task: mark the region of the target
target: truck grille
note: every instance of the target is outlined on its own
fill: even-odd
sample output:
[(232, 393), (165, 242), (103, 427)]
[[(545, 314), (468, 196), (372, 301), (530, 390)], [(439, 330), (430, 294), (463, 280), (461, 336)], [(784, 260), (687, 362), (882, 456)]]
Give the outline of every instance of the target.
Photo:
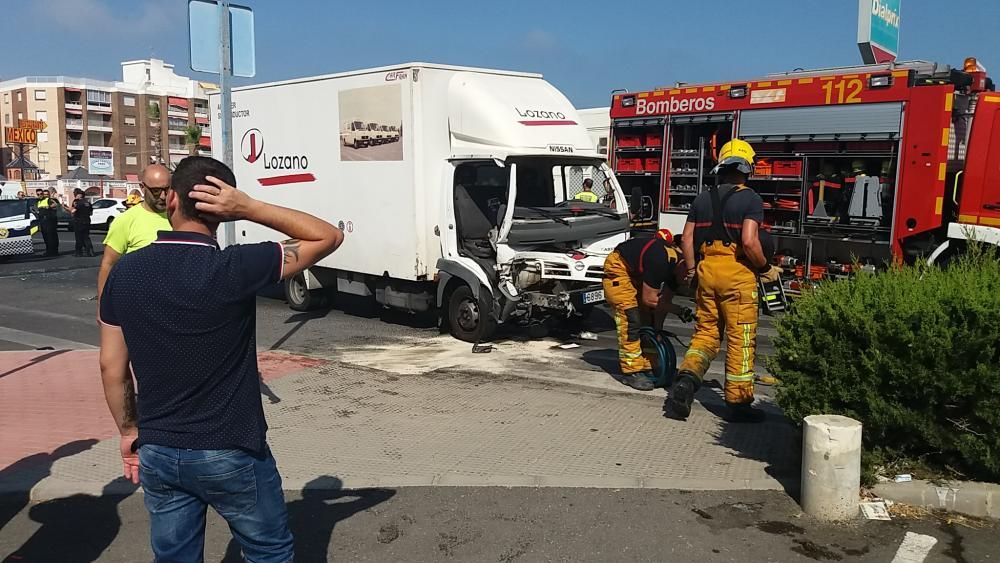
[(603, 267), (595, 265), (589, 266), (585, 272), (579, 273), (575, 276), (572, 275), (571, 266), (566, 263), (546, 261), (542, 263), (542, 276), (546, 278), (556, 278), (580, 280), (582, 275), (583, 279), (599, 282), (603, 280)]

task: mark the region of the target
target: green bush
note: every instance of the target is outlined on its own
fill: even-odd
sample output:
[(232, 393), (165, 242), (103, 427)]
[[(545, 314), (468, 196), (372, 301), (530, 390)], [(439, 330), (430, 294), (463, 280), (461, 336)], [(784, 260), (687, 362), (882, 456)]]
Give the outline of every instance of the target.
[(1000, 261), (992, 249), (973, 248), (945, 269), (922, 265), (899, 267), (875, 275), (860, 274), (849, 280), (825, 283), (796, 301), (791, 310), (777, 325), (776, 353), (768, 365), (781, 382), (776, 401), (796, 424), (810, 414), (841, 414), (862, 421), (866, 469), (881, 464), (915, 463), (977, 480), (1000, 481)]

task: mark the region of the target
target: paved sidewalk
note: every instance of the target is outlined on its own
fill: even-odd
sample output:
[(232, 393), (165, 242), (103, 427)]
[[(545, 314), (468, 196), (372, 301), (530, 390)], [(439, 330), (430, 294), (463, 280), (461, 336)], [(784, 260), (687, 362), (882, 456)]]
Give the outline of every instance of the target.
[[(363, 358), (375, 359), (380, 352), (360, 346), (321, 360), (275, 353), (264, 354), (261, 365), (266, 381), (264, 404), (270, 427), (269, 438), (288, 490), (299, 490), (319, 476), (336, 475), (346, 488), (428, 485), (634, 487), (690, 489), (778, 489), (797, 480), (798, 445), (793, 430), (772, 406), (770, 420), (762, 425), (726, 425), (716, 416), (723, 406), (719, 389), (703, 388), (691, 418), (685, 423), (666, 419), (660, 414), (664, 392), (627, 393), (604, 374), (571, 372), (562, 380), (549, 374), (563, 351), (542, 352), (539, 343), (505, 344), (506, 356), (494, 351), (492, 367), (502, 366), (508, 374), (487, 373), (478, 369), (487, 356), (477, 357), (469, 367), (441, 367), (431, 358), (450, 355), (451, 341), (431, 339), (423, 343), (424, 353), (409, 349), (410, 367), (378, 361), (396, 372), (365, 368)], [(4, 429), (0, 450), (0, 472), (5, 473), (0, 489), (31, 490), (36, 500), (76, 493), (100, 494), (120, 490), (121, 483), (113, 483), (120, 470), (115, 431), (104, 406), (94, 350), (73, 352), (1, 354), (0, 362), (0, 424)], [(63, 453), (35, 456), (35, 462), (13, 469), (7, 465), (33, 454), (46, 454), (67, 443)]]

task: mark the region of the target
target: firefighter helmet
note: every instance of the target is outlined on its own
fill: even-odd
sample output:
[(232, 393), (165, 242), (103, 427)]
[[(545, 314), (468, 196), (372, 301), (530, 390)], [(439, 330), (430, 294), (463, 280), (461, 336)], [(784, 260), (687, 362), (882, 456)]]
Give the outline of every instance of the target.
[(719, 153), (719, 160), (717, 165), (712, 172), (716, 173), (724, 167), (734, 166), (742, 173), (749, 175), (753, 172), (755, 153), (750, 144), (740, 139), (733, 139), (723, 145)]
[(142, 202), (142, 198), (136, 193), (133, 193), (128, 196), (125, 202), (126, 206), (130, 207), (138, 204)]
[(656, 232), (655, 236), (660, 239), (664, 241), (668, 244), (673, 244), (674, 240), (673, 235), (671, 231), (667, 229), (660, 229)]

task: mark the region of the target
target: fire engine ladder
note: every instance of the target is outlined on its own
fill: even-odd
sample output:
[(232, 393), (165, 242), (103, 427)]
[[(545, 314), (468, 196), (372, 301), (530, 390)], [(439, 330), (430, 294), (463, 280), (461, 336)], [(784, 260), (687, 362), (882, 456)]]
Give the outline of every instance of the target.
[(773, 282), (765, 282), (758, 277), (758, 293), (760, 301), (760, 306), (764, 313), (770, 315), (787, 310), (788, 306), (788, 300), (784, 290), (782, 282), (780, 279)]

